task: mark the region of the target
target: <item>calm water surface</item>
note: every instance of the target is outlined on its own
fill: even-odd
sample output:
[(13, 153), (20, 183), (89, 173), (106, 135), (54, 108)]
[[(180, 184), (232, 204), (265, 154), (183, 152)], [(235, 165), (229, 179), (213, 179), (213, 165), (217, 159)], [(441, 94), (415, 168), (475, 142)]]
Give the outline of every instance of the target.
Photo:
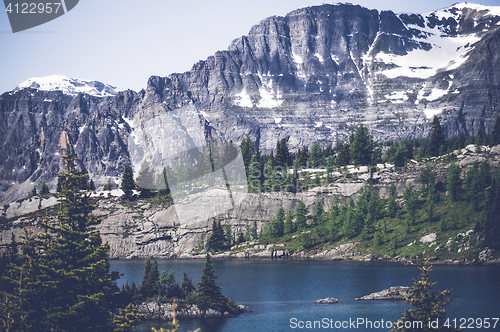
[[(222, 287), (223, 294), (233, 298), (237, 303), (247, 305), (253, 311), (234, 318), (197, 320), (182, 320), (180, 332), (191, 331), (201, 326), (202, 332), (221, 332), (292, 331), (304, 330), (308, 331), (335, 330), (335, 326), (316, 328), (300, 328), (292, 322), (307, 321), (327, 321), (331, 323), (360, 319), (373, 322), (372, 328), (367, 329), (365, 325), (359, 325), (356, 330), (387, 331), (387, 328), (375, 328), (376, 322), (397, 321), (406, 308), (411, 307), (401, 301), (354, 301), (354, 298), (395, 286), (411, 286), (420, 273), (417, 267), (391, 264), (333, 261), (277, 260), (213, 260), (217, 284)], [(500, 266), (434, 266), (430, 276), (431, 281), (437, 282), (434, 290), (453, 289), (451, 296), (453, 300), (447, 308), (448, 318), (458, 318), (487, 318), (500, 317)], [(202, 272), (204, 260), (159, 260), (158, 265), (160, 272), (164, 270), (173, 270), (179, 283), (182, 279), (183, 271), (192, 276), (193, 283), (197, 283)], [(127, 280), (140, 285), (143, 273), (144, 260), (117, 260), (111, 262), (111, 268), (124, 274), (119, 281), (120, 288)], [(151, 327), (158, 327), (170, 328), (166, 322), (145, 321), (136, 327), (136, 331), (151, 331)], [(334, 297), (340, 299), (341, 303), (330, 305), (313, 303), (316, 299)], [(500, 330), (500, 320), (495, 329), (488, 330)], [(339, 330), (355, 330), (351, 328), (340, 328)]]

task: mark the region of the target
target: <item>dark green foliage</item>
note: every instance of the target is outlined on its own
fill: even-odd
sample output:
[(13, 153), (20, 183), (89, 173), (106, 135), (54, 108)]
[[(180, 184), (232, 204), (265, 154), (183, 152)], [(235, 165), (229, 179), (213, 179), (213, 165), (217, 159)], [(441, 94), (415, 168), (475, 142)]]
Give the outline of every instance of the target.
[(191, 295), (195, 290), (191, 277), (189, 276), (185, 273), (183, 273), (183, 279), (180, 287), (183, 293), (184, 297), (187, 297)]
[(314, 208), (312, 213), (311, 224), (313, 227), (316, 226), (323, 224), (325, 220), (324, 219), (324, 211), (322, 202), (318, 202)]
[(396, 188), (393, 182), (391, 185), (389, 189), (389, 193), (387, 203), (387, 212), (389, 217), (391, 218), (395, 218), (397, 213), (397, 204), (396, 200), (397, 196)]
[(317, 168), (322, 166), (324, 164), (323, 161), (323, 155), (322, 150), (320, 145), (317, 142), (313, 144), (309, 158), (309, 167), (313, 168)]
[(284, 233), (285, 235), (290, 234), (296, 231), (295, 225), (293, 221), (293, 218), (294, 216), (292, 212), (288, 212), (286, 215), (284, 225)]
[(224, 231), (226, 247), (228, 247), (232, 246), (233, 242), (233, 237), (231, 224), (228, 222), (227, 222), (224, 227)]
[(285, 167), (290, 164), (290, 155), (287, 144), (287, 140), (288, 139), (284, 138), (277, 142), (277, 150), (275, 160), (275, 165)]
[(165, 296), (169, 298), (176, 297), (181, 297), (183, 296), (181, 288), (176, 281), (174, 271), (163, 271), (158, 281), (158, 293)]
[(299, 201), (295, 211), (295, 215), (296, 219), (295, 223), (297, 230), (297, 231), (301, 231), (305, 229), (307, 227), (306, 220), (306, 216), (308, 212), (305, 204), (302, 200), (300, 201)]
[(100, 221), (92, 215), (93, 206), (88, 195), (80, 191), (81, 184), (88, 182), (88, 175), (76, 170), (76, 158), (70, 145), (64, 158), (65, 172), (60, 175), (61, 192), (59, 196), (60, 206), (57, 224), (42, 223), (47, 232), (32, 236), (29, 231), (25, 231), (22, 254), (9, 268), (8, 281), (11, 287), (2, 293), (2, 298), (7, 299), (0, 307), (3, 317), (11, 317), (12, 321), (5, 321), (11, 331), (41, 331), (49, 329), (71, 331), (105, 331), (111, 319), (109, 297), (115, 290), (113, 283), (117, 278), (116, 274), (109, 271), (108, 255), (109, 246), (102, 243), (99, 232), (94, 230), (94, 226)]
[(350, 152), (351, 158), (354, 164), (361, 165), (366, 165), (370, 164), (375, 145), (373, 138), (368, 132), (368, 128), (361, 124), (357, 129), (350, 147)]
[(470, 202), (475, 211), (479, 211), (480, 205), (484, 200), (484, 191), (487, 186), (491, 183), (490, 168), (488, 164), (484, 162), (480, 165), (476, 160), (471, 168), (467, 173), (464, 180), (464, 186), (466, 199)]
[(241, 149), (241, 152), (243, 159), (246, 171), (247, 171), (247, 177), (249, 174), (249, 169), (254, 153), (254, 143), (249, 135), (247, 134), (242, 141), (240, 149)]
[(209, 309), (214, 309), (222, 312), (226, 311), (229, 307), (229, 300), (221, 293), (221, 289), (215, 282), (216, 277), (213, 266), (211, 262), (210, 254), (207, 253), (202, 275), (200, 277), (200, 281), (196, 287), (195, 294), (196, 302), (201, 310), (205, 312)]
[(272, 238), (278, 238), (284, 235), (284, 228), (285, 212), (282, 206), (280, 205), (277, 212), (276, 216), (270, 221), (269, 226), (269, 236)]
[(493, 179), (491, 186), (488, 188), (486, 198), (487, 196), (486, 205), (486, 216), (484, 224), (484, 245), (494, 249), (500, 249), (500, 181), (498, 176)]
[[(94, 181), (91, 179), (89, 183), (89, 191), (95, 191), (96, 189)], [(42, 188), (43, 190), (43, 187)]]
[(337, 162), (339, 166), (345, 166), (349, 164), (351, 159), (350, 146), (350, 144), (348, 143), (344, 143), (346, 144), (343, 144), (339, 152), (338, 159), (337, 157)]
[(425, 194), (428, 192), (429, 188), (434, 186), (436, 177), (436, 174), (434, 173), (429, 165), (427, 165), (427, 167), (421, 170), (417, 179), (417, 181), (421, 183), (423, 187), (421, 191)]
[(432, 123), (432, 131), (430, 139), (429, 148), (429, 152), (431, 156), (436, 156), (440, 155), (442, 148), (446, 146), (444, 131), (440, 123), (440, 119), (438, 116), (434, 116)]
[(212, 233), (209, 238), (208, 241), (207, 245), (207, 249), (215, 252), (221, 250), (225, 249), (225, 236), (224, 231), (220, 223), (220, 221), (218, 222), (214, 220), (212, 224)]
[(305, 167), (307, 166), (307, 162), (309, 158), (309, 155), (307, 147), (304, 146), (299, 152), (297, 160), (297, 167)]
[(122, 176), (121, 189), (123, 190), (125, 199), (126, 199), (130, 200), (132, 197), (133, 191), (135, 188), (135, 184), (134, 182), (132, 168), (127, 163), (124, 167), (124, 171)]
[(144, 268), (144, 272), (141, 285), (140, 284), (139, 290), (143, 298), (150, 298), (155, 296), (159, 294), (159, 283), (160, 277), (156, 260), (152, 264), (149, 258), (145, 262)]
[(460, 200), (461, 190), (461, 180), (460, 176), (461, 172), (460, 168), (456, 163), (452, 163), (448, 166), (447, 175), (447, 179), (446, 190), (448, 191), (450, 200), (453, 202)]
[[(409, 332), (418, 331), (458, 331), (461, 329), (448, 328), (442, 325), (445, 321), (444, 318), (446, 314), (444, 307), (450, 303), (451, 299), (448, 297), (451, 291), (446, 290), (438, 292), (431, 292), (432, 287), (436, 284), (429, 281), (429, 273), (432, 267), (418, 267), (421, 271), (420, 280), (414, 280), (413, 290), (413, 294), (404, 301), (415, 307), (414, 309), (405, 310), (401, 319), (402, 325), (400, 322), (401, 327), (398, 328), (397, 323), (393, 323), (393, 328), (391, 331)], [(435, 322), (438, 318), (441, 325), (435, 328), (429, 326), (429, 322)], [(412, 322), (423, 322), (421, 327), (414, 326)], [(410, 328), (405, 327), (405, 322), (411, 322)]]
[(418, 193), (414, 188), (414, 187), (411, 183), (406, 186), (403, 196), (405, 202), (405, 206), (410, 218), (410, 224), (414, 224), (415, 222), (416, 217), (416, 213), (418, 206), (418, 198), (419, 194)]
[(50, 194), (48, 193), (50, 192), (48, 187), (46, 183), (44, 182), (43, 181), (40, 193), (42, 195)]
[(490, 134), (490, 142), (491, 146), (497, 145), (500, 144), (500, 116), (497, 116), (492, 130)]

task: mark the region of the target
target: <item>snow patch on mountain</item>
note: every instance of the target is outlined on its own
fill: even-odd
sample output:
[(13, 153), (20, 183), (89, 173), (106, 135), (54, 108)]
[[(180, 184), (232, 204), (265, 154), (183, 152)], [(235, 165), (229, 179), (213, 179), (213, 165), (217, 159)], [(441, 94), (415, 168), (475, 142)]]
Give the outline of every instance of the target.
[(18, 85), (13, 91), (18, 91), (27, 88), (37, 89), (43, 91), (61, 91), (65, 94), (72, 95), (78, 95), (79, 93), (86, 94), (97, 97), (113, 96), (122, 90), (110, 85), (105, 84), (98, 81), (93, 81), (71, 78), (61, 75), (49, 75), (51, 76), (39, 77), (34, 77), (27, 80)]

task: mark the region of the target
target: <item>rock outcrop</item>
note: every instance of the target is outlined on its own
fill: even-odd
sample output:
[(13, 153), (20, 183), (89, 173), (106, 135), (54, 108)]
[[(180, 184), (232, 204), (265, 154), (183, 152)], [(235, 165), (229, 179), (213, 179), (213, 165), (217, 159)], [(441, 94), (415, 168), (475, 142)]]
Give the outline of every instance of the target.
[(354, 300), (404, 300), (412, 295), (412, 288), (405, 286), (395, 286), (385, 290), (357, 298)]
[(331, 304), (340, 303), (340, 300), (333, 298), (329, 297), (324, 299), (319, 299), (314, 302), (314, 303), (323, 304)]
[[(475, 135), (480, 128), (490, 131), (497, 115), (500, 98), (500, 16), (498, 7), (487, 7), (463, 3), (426, 14), (396, 14), (390, 11), (377, 11), (350, 4), (323, 5), (298, 9), (283, 17), (269, 17), (250, 29), (248, 35), (235, 39), (227, 49), (195, 64), (190, 71), (165, 77), (152, 76), (142, 92), (122, 91), (113, 96), (98, 97), (83, 93), (73, 95), (58, 91), (45, 91), (41, 85), (31, 85), (0, 95), (0, 141), (4, 143), (0, 148), (0, 203), (6, 204), (25, 197), (35, 184), (38, 188), (45, 181), (53, 191), (61, 167), (59, 139), (62, 132), (66, 132), (80, 159), (81, 168), (85, 167), (99, 188), (111, 178), (116, 185), (126, 163), (132, 164), (136, 176), (145, 160), (159, 167), (176, 164), (181, 156), (193, 164), (197, 159), (186, 152), (199, 146), (201, 139), (239, 142), (248, 133), (264, 153), (275, 149), (277, 140), (286, 138), (292, 151), (319, 141), (324, 145), (345, 140), (360, 123), (364, 123), (378, 140), (428, 136), (431, 115), (440, 114), (447, 134)], [(176, 156), (158, 163), (157, 156)]]

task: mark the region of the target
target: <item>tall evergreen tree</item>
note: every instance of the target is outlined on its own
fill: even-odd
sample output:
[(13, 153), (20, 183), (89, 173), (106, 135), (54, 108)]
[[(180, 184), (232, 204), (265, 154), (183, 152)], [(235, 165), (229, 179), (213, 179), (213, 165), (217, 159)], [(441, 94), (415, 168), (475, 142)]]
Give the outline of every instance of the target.
[(212, 233), (209, 238), (208, 241), (207, 245), (208, 249), (214, 251), (218, 251), (224, 249), (225, 237), (224, 231), (220, 223), (220, 221), (218, 222), (214, 220), (212, 224)]
[(127, 164), (125, 164), (124, 169), (123, 175), (122, 176), (121, 189), (122, 189), (124, 193), (124, 197), (129, 200), (132, 198), (133, 191), (135, 188), (135, 184), (133, 176), (132, 168)]
[(295, 223), (297, 230), (297, 231), (301, 231), (305, 229), (307, 227), (306, 218), (307, 212), (308, 214), (307, 208), (305, 204), (301, 199), (296, 207), (295, 214), (296, 219)]
[(145, 261), (144, 269), (144, 273), (142, 281), (139, 290), (143, 298), (150, 298), (155, 296), (159, 294), (159, 282), (160, 276), (156, 260), (152, 264), (149, 258)]
[(370, 163), (372, 155), (374, 150), (375, 144), (372, 137), (368, 132), (368, 128), (361, 124), (357, 129), (354, 136), (354, 139), (350, 147), (350, 152), (351, 158), (354, 164), (363, 165), (367, 165)]
[(339, 166), (345, 166), (349, 164), (351, 159), (350, 146), (350, 144), (348, 143), (344, 143), (346, 144), (343, 144), (339, 152), (338, 159), (337, 157), (337, 162)]
[(87, 174), (78, 171), (76, 167), (76, 158), (70, 145), (64, 158), (65, 172), (60, 175), (61, 191), (59, 196), (60, 208), (58, 215), (58, 224), (50, 224), (46, 221), (42, 225), (48, 232), (32, 236), (26, 231), (22, 255), (18, 265), (12, 266), (10, 274), (13, 285), (10, 294), (4, 295), (19, 302), (18, 310), (10, 312), (11, 317), (16, 317), (20, 330), (31, 331), (33, 327), (41, 331), (50, 327), (55, 330), (74, 331), (100, 331), (105, 330), (111, 318), (108, 298), (115, 289), (113, 283), (118, 274), (110, 272), (108, 258), (109, 246), (102, 243), (99, 232), (93, 228), (100, 221), (91, 213), (94, 207), (88, 195), (79, 190), (82, 183), (87, 183)]
[(439, 116), (435, 115), (433, 118), (432, 125), (432, 131), (430, 139), (429, 148), (429, 152), (431, 156), (436, 156), (440, 155), (441, 150), (445, 145), (445, 139), (444, 130), (441, 125)]
[(275, 165), (285, 167), (289, 165), (290, 159), (290, 155), (289, 150), (287, 144), (287, 138), (283, 138), (277, 142), (277, 150), (275, 160)]
[(202, 275), (200, 277), (200, 282), (197, 284), (195, 292), (196, 301), (200, 309), (205, 312), (209, 309), (214, 309), (219, 311), (224, 312), (228, 306), (228, 299), (222, 294), (221, 289), (215, 282), (216, 277), (213, 266), (211, 262), (211, 257), (209, 253), (207, 253)]
[(313, 168), (317, 168), (322, 166), (323, 164), (323, 155), (321, 147), (319, 143), (315, 142), (312, 147), (311, 152), (309, 158), (309, 166)]
[(393, 182), (391, 185), (389, 189), (389, 193), (387, 202), (388, 208), (388, 216), (391, 218), (395, 218), (397, 213), (397, 201), (396, 203), (397, 195), (396, 188)]
[(251, 138), (249, 134), (247, 134), (242, 141), (241, 146), (241, 152), (243, 159), (246, 171), (247, 171), (247, 178), (250, 174), (249, 171), (252, 158), (254, 154), (254, 143)]
[[(447, 290), (436, 292), (431, 292), (432, 287), (436, 284), (429, 281), (429, 273), (432, 267), (420, 267), (421, 273), (420, 280), (414, 280), (413, 291), (412, 295), (404, 301), (416, 308), (404, 311), (399, 328), (397, 323), (393, 323), (393, 328), (390, 332), (395, 332), (432, 331), (458, 331), (461, 329), (448, 328), (443, 325), (446, 312), (444, 308), (452, 300), (448, 297), (451, 291)], [(439, 319), (439, 326), (435, 328), (431, 327), (429, 324)], [(415, 322), (422, 322), (421, 327), (415, 325)], [(411, 324), (404, 324), (409, 321)]]
[(284, 228), (285, 212), (282, 206), (280, 205), (277, 212), (276, 216), (271, 220), (269, 227), (269, 236), (273, 238), (277, 238), (283, 236), (284, 234)]
[(43, 181), (41, 189), (40, 194), (43, 195), (49, 194), (49, 189), (46, 183), (44, 182)]

